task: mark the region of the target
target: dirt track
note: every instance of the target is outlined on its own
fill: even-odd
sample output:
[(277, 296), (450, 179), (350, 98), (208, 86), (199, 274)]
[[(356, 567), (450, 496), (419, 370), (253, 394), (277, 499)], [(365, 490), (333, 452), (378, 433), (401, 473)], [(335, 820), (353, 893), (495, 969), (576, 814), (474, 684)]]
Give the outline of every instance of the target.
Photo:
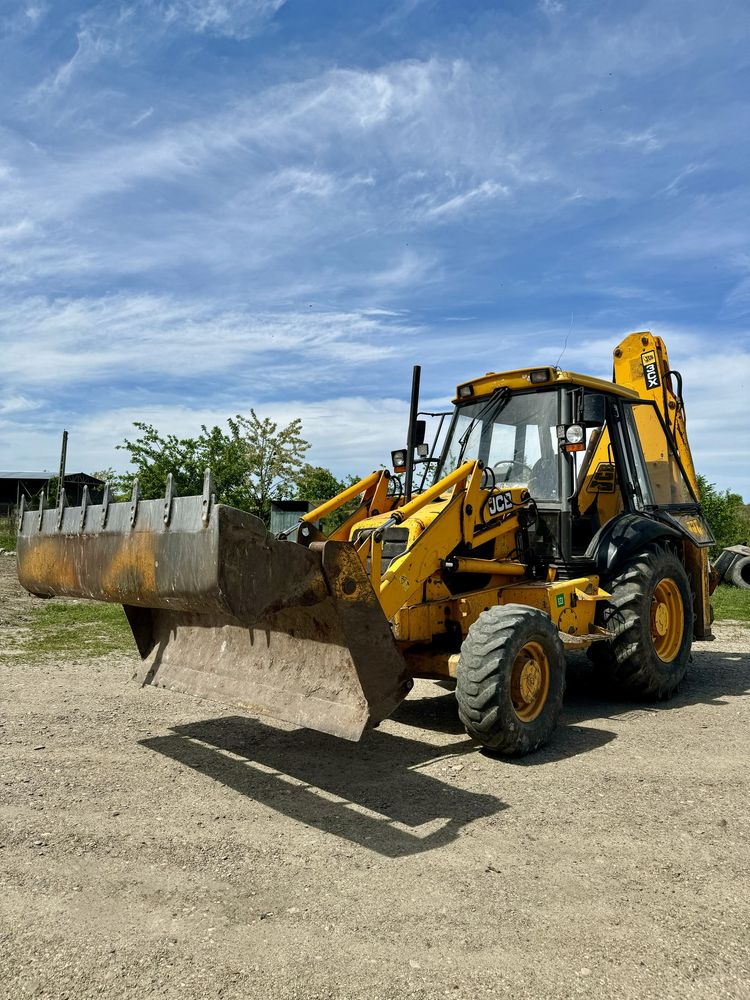
[(715, 643), (696, 645), (692, 670), (678, 698), (658, 708), (605, 703), (587, 693), (587, 666), (573, 669), (563, 725), (547, 750), (515, 764), (481, 755), (461, 732), (451, 695), (421, 682), (393, 719), (355, 746), (131, 683), (132, 656), (112, 655), (98, 660), (30, 662), (3, 649), (3, 630), (24, 615), (26, 601), (11, 576), (14, 561), (0, 556), (0, 745), (0, 997), (231, 998), (475, 998), (480, 996), (633, 998), (750, 997), (749, 786), (750, 628), (721, 624)]

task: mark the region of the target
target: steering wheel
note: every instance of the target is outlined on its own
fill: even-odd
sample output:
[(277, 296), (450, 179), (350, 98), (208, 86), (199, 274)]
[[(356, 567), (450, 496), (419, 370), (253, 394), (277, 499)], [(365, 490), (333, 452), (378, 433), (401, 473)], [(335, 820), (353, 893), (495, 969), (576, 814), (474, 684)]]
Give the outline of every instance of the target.
[(527, 487), (531, 495), (536, 498), (551, 499), (558, 499), (557, 463), (554, 457), (543, 457), (536, 462), (533, 468), (531, 476), (527, 483)]
[[(504, 482), (527, 481), (532, 474), (532, 468), (521, 461), (508, 460), (496, 463), (493, 467), (497, 483)], [(520, 475), (515, 471), (520, 469)]]

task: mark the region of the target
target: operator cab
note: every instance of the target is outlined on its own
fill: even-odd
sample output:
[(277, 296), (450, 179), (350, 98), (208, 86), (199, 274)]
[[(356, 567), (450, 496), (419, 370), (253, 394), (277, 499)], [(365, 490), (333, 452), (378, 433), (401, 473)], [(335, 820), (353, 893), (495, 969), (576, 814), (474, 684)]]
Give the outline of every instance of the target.
[(558, 501), (560, 497), (560, 475), (557, 433), (560, 403), (558, 390), (515, 392), (503, 387), (492, 392), (491, 396), (458, 403), (436, 474), (436, 480), (450, 473), (468, 459), (480, 459), (487, 470), (490, 485), (505, 488), (524, 486), (536, 502)]
[(559, 572), (580, 573), (597, 532), (620, 513), (637, 512), (666, 520), (685, 533), (688, 520), (693, 527), (687, 529), (697, 544), (695, 515), (700, 510), (679, 459), (672, 435), (652, 401), (642, 399), (635, 391), (603, 380), (545, 367), (495, 374), (459, 386), (442, 448), (432, 461), (435, 483), (468, 460), (477, 459), (485, 465), (485, 489), (504, 491), (520, 487), (529, 493), (524, 503), (532, 513), (529, 529), (533, 537), (524, 544), (542, 555), (544, 564), (557, 566)]

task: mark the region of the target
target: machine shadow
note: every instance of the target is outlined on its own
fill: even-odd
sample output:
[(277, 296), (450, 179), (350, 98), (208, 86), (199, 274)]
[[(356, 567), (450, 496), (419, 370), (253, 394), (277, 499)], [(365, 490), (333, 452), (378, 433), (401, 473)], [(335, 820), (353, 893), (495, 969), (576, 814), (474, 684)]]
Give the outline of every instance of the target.
[[(497, 759), (507, 764), (528, 766), (549, 763), (571, 757), (597, 749), (613, 740), (617, 734), (610, 731), (575, 725), (564, 710), (562, 720), (551, 742), (531, 756), (523, 758), (510, 758), (497, 755)], [(391, 717), (395, 722), (432, 731), (464, 737), (466, 746), (477, 748), (468, 738), (458, 716), (455, 697), (451, 692), (444, 695), (410, 698), (401, 704)], [(492, 751), (482, 751), (485, 755), (493, 757)]]
[[(669, 711), (695, 704), (703, 704), (715, 707), (726, 706), (728, 697), (750, 695), (750, 652), (713, 651), (709, 644), (696, 648), (686, 677), (675, 695), (667, 701), (647, 702), (616, 697), (604, 690), (590, 661), (582, 656), (569, 658), (565, 699), (559, 726), (549, 744), (529, 757), (516, 759), (502, 758), (508, 763), (526, 766), (542, 765), (596, 749), (616, 738), (616, 734), (610, 731), (581, 725), (587, 721), (611, 719), (637, 711), (656, 712)], [(392, 716), (393, 720), (405, 725), (458, 736), (464, 733), (453, 693), (423, 697), (412, 697), (403, 702)], [(750, 628), (747, 641), (750, 648)]]
[(586, 658), (580, 657), (570, 660), (568, 668), (568, 680), (564, 712), (564, 723), (575, 723), (596, 718), (611, 718), (636, 711), (663, 712), (699, 704), (715, 707), (728, 706), (727, 698), (750, 695), (750, 630), (748, 630), (748, 652), (729, 652), (713, 649), (710, 643), (696, 644), (693, 648), (692, 659), (686, 675), (676, 693), (668, 700), (651, 702), (614, 696), (605, 691), (596, 675), (595, 669)]
[(443, 748), (380, 731), (370, 732), (360, 744), (349, 744), (325, 734), (301, 729), (287, 732), (246, 717), (224, 717), (176, 727), (171, 735), (143, 740), (140, 745), (197, 770), (224, 785), (298, 821), (393, 858), (425, 852), (452, 842), (465, 825), (508, 808), (506, 804), (494, 796), (475, 793), (439, 780), (419, 769), (431, 760), (474, 752), (474, 747), (466, 738)]

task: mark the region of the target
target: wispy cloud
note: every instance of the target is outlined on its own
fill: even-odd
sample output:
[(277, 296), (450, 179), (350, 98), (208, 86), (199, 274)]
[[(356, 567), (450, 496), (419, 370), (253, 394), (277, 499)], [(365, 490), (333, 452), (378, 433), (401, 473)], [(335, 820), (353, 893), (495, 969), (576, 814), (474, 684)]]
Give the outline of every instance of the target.
[(707, 164), (693, 164), (691, 163), (679, 171), (676, 175), (666, 186), (663, 190), (663, 193), (668, 196), (674, 196), (680, 193), (683, 188), (683, 182), (691, 175), (707, 168)]
[(455, 215), (480, 202), (486, 201), (509, 193), (509, 189), (506, 185), (486, 180), (482, 183), (429, 208), (425, 213), (428, 217), (437, 218)]
[(287, 0), (168, 0), (158, 4), (167, 23), (182, 22), (193, 31), (242, 39), (251, 37), (264, 27), (285, 4)]
[(33, 400), (23, 395), (13, 395), (0, 399), (0, 415), (3, 415), (27, 412), (31, 410), (38, 409), (42, 406), (42, 400)]
[(16, 40), (33, 33), (40, 25), (48, 12), (48, 5), (44, 3), (30, 3), (28, 4), (12, 4), (7, 6), (11, 9), (9, 13), (0, 13), (0, 34)]
[(639, 132), (630, 132), (618, 137), (613, 137), (612, 144), (625, 148), (635, 148), (645, 153), (652, 153), (662, 149), (665, 143), (664, 139), (658, 135), (655, 128), (651, 127)]
[(111, 44), (104, 39), (93, 34), (88, 29), (83, 29), (76, 35), (76, 48), (73, 54), (44, 79), (31, 93), (30, 98), (33, 103), (41, 102), (52, 96), (56, 96), (70, 85), (76, 75), (94, 66), (109, 53), (113, 51)]
[[(209, 375), (236, 372), (246, 368), (266, 391), (270, 385), (283, 385), (291, 378), (309, 371), (313, 361), (317, 372), (344, 380), (352, 370), (394, 355), (399, 339), (417, 330), (404, 319), (371, 312), (335, 312), (315, 310), (269, 314), (222, 310), (200, 303), (154, 296), (121, 294), (99, 299), (65, 299), (49, 301), (40, 297), (0, 303), (0, 328), (4, 330), (3, 374), (23, 388), (58, 383), (77, 384), (137, 378), (197, 379)], [(31, 337), (36, 345), (33, 353), (27, 348)]]
[(135, 128), (151, 117), (154, 112), (154, 108), (152, 105), (136, 116), (130, 123), (130, 128)]
[[(128, 3), (119, 5), (98, 4), (82, 9), (76, 20), (76, 47), (73, 53), (32, 90), (30, 98), (33, 103), (39, 103), (57, 96), (68, 88), (75, 78), (107, 60), (132, 62), (137, 59), (139, 50), (151, 50), (159, 39), (178, 29), (183, 32), (222, 36), (239, 40), (251, 38), (266, 28), (287, 0), (132, 0)], [(22, 18), (18, 15), (13, 24), (35, 28), (46, 12), (46, 7), (33, 5), (26, 8)]]
[[(154, 415), (226, 413), (248, 401), (282, 409), (292, 400), (314, 421), (313, 404), (361, 398), (370, 422), (382, 397), (399, 403), (394, 372), (423, 362), (426, 391), (441, 398), (461, 373), (557, 357), (573, 311), (576, 346), (589, 345), (581, 358), (570, 346), (565, 361), (607, 374), (609, 345), (619, 331), (648, 323), (675, 336), (677, 362), (699, 356), (684, 331), (706, 329), (730, 362), (746, 334), (750, 142), (737, 124), (748, 115), (744, 68), (750, 28), (741, 0), (730, 0), (721, 19), (709, 6), (667, 0), (592, 8), (553, 0), (516, 8), (392, 0), (375, 14), (356, 4), (304, 5), (268, 0), (132, 0), (116, 5), (77, 0), (45, 7), (35, 0), (2, 19), (0, 54), (5, 86), (0, 95), (0, 319), (2, 400), (46, 400), (32, 415), (35, 429), (71, 419), (72, 399), (93, 449), (97, 423), (120, 440), (122, 424), (142, 406)], [(19, 409), (4, 415), (3, 442), (30, 449), (37, 433)], [(690, 420), (711, 419), (707, 395), (696, 395)]]

